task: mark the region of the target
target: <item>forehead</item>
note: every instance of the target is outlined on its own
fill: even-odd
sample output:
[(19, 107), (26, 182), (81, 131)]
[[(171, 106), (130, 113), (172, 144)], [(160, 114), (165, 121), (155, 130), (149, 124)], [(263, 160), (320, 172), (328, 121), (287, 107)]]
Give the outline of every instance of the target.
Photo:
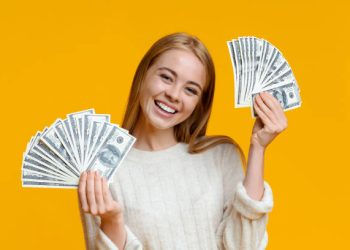
[(177, 49), (173, 49), (163, 53), (156, 61), (154, 65), (154, 70), (158, 70), (158, 68), (165, 67), (175, 71), (179, 78), (185, 81), (192, 81), (197, 83), (204, 87), (206, 74), (204, 65), (201, 62), (192, 52), (184, 50)]

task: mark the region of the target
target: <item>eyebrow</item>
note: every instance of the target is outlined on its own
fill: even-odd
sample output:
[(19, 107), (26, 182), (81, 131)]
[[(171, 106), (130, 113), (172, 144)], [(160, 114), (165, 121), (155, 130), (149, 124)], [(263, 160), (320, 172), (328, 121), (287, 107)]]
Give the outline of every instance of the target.
[[(169, 68), (165, 67), (159, 67), (158, 70), (162, 70), (164, 69), (169, 71), (176, 77), (177, 77), (177, 73), (173, 70)], [(202, 87), (200, 86), (201, 85), (193, 81), (189, 81), (187, 82), (196, 86), (202, 91)]]

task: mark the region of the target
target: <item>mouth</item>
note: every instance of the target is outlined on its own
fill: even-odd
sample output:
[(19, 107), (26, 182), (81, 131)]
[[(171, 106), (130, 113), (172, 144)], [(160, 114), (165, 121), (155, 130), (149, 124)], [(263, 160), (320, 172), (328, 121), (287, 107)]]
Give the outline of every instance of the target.
[(156, 106), (162, 111), (167, 113), (168, 114), (174, 114), (178, 112), (177, 110), (173, 108), (168, 106), (164, 103), (160, 101), (155, 100), (155, 102), (154, 100)]

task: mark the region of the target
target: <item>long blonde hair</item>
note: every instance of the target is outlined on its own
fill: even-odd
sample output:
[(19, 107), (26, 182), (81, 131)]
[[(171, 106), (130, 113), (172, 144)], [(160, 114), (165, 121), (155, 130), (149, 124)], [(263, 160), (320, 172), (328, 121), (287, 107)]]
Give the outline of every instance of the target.
[(211, 113), (215, 86), (215, 70), (213, 61), (207, 49), (201, 41), (196, 37), (186, 33), (180, 32), (168, 35), (163, 37), (154, 43), (144, 56), (138, 66), (134, 76), (124, 117), (122, 127), (128, 130), (132, 134), (138, 120), (141, 111), (140, 102), (140, 90), (146, 74), (148, 70), (162, 53), (172, 49), (178, 49), (190, 51), (200, 60), (205, 67), (206, 71), (206, 82), (203, 90), (201, 99), (193, 112), (189, 118), (174, 127), (175, 136), (178, 142), (188, 143), (188, 153), (198, 153), (206, 150), (219, 144), (224, 143), (234, 144), (238, 148), (244, 167), (246, 164), (244, 154), (240, 146), (230, 137), (221, 135), (211, 136), (206, 136), (206, 132), (209, 119)]

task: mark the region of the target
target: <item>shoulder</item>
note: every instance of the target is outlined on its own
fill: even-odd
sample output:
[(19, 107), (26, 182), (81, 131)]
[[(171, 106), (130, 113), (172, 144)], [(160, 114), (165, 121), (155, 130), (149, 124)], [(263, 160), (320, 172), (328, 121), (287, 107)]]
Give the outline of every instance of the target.
[(222, 165), (224, 161), (228, 159), (235, 160), (239, 160), (240, 158), (239, 150), (237, 146), (233, 144), (229, 143), (221, 143), (213, 147), (212, 152), (213, 155), (217, 158), (218, 158), (220, 165)]
[(233, 143), (226, 142), (222, 142), (217, 144), (213, 142), (211, 146), (209, 142), (204, 151), (194, 154), (201, 155), (208, 159), (210, 158), (214, 160), (216, 165), (222, 165), (226, 163), (224, 162), (231, 161), (241, 161), (241, 151), (238, 145), (233, 144)]
[(196, 144), (203, 144), (200, 146), (204, 145), (205, 150), (201, 152), (217, 155), (220, 155), (228, 153), (233, 153), (238, 152), (238, 150), (239, 146), (237, 146), (232, 138), (225, 136), (202, 136), (196, 140)]

